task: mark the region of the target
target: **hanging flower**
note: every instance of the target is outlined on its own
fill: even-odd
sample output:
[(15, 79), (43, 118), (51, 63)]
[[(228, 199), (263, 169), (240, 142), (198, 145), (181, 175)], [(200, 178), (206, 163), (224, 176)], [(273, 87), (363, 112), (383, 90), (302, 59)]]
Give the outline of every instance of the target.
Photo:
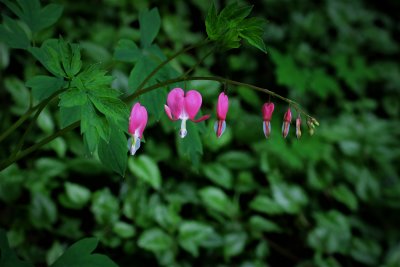
[(218, 120), (215, 122), (214, 127), (214, 131), (215, 131), (218, 138), (223, 134), (226, 128), (226, 123), (225, 121), (228, 110), (229, 105), (228, 96), (223, 92), (219, 94), (217, 105), (217, 116)]
[(262, 108), (263, 120), (263, 130), (266, 137), (267, 138), (269, 138), (271, 133), (271, 123), (270, 123), (274, 109), (274, 104), (270, 102), (266, 103), (265, 103)]
[(147, 124), (148, 118), (148, 116), (147, 111), (145, 107), (140, 105), (138, 101), (133, 107), (130, 114), (128, 131), (131, 135), (131, 138), (128, 139), (128, 148), (130, 152), (131, 156), (132, 154), (133, 156), (140, 147), (140, 144), (143, 133), (144, 130)]
[(301, 136), (301, 118), (299, 114), (296, 120), (296, 135), (299, 140)]
[(289, 132), (292, 116), (290, 108), (290, 106), (287, 111), (284, 115), (284, 119), (282, 127), (282, 134), (284, 138), (286, 138)]
[(195, 90), (191, 90), (185, 93), (182, 88), (175, 88), (169, 92), (167, 99), (167, 105), (164, 106), (167, 116), (173, 121), (177, 120), (181, 120), (180, 138), (184, 138), (187, 134), (186, 125), (186, 121), (190, 120), (194, 122), (199, 122), (208, 119), (210, 115), (205, 115), (195, 121), (195, 116), (196, 116), (201, 106), (202, 102), (202, 98), (200, 93)]

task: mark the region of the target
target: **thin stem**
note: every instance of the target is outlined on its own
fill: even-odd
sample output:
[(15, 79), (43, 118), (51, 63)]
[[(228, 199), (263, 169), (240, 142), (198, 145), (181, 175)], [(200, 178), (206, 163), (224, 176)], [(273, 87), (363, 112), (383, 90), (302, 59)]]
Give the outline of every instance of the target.
[(185, 77), (188, 76), (192, 71), (202, 64), (205, 59), (210, 55), (212, 54), (216, 47), (217, 46), (215, 46), (199, 60), (189, 69), (181, 76)]
[(24, 142), (28, 134), (32, 129), (38, 117), (45, 107), (52, 101), (54, 97), (67, 90), (68, 88), (60, 90), (59, 90), (54, 93), (43, 101), (38, 105), (38, 108), (33, 118), (30, 122), (27, 128), (24, 133), (20, 139), (18, 144), (15, 150), (12, 155), (14, 156), (20, 151), (24, 144)]
[[(136, 92), (129, 96), (124, 99), (124, 102), (129, 102), (141, 95), (161, 87), (186, 80), (208, 80), (217, 81), (217, 82), (243, 86), (254, 90), (263, 92), (280, 99), (294, 106), (307, 117), (313, 118), (304, 111), (296, 102), (279, 95), (267, 89), (259, 87), (253, 85), (232, 80), (220, 77), (181, 77), (183, 76), (177, 78), (168, 80), (148, 87)], [(79, 121), (67, 127), (62, 129), (48, 137), (26, 149), (22, 151), (17, 155), (8, 159), (0, 164), (0, 171), (9, 166), (15, 162), (31, 153), (37, 149), (48, 143), (59, 136), (79, 126)]]
[(67, 89), (63, 89), (57, 91), (41, 102), (27, 110), (21, 117), (2, 134), (0, 136), (0, 142), (1, 142), (8, 136), (13, 132), (27, 120), (34, 112), (42, 106), (45, 101), (46, 105), (45, 103), (46, 106), (49, 100), (50, 101), (55, 97)]
[(164, 61), (155, 68), (139, 85), (137, 88), (137, 91), (141, 91), (142, 89), (151, 78), (163, 67), (171, 61), (180, 55), (190, 50), (203, 45), (209, 42), (208, 38), (198, 43), (187, 47), (182, 49), (174, 54), (166, 60)]
[(18, 154), (17, 155), (6, 160), (0, 163), (0, 171), (6, 168), (20, 159), (28, 155), (36, 150), (52, 141), (56, 138), (73, 129), (79, 126), (79, 122), (76, 122), (66, 127), (47, 137), (43, 139), (39, 142), (22, 151)]

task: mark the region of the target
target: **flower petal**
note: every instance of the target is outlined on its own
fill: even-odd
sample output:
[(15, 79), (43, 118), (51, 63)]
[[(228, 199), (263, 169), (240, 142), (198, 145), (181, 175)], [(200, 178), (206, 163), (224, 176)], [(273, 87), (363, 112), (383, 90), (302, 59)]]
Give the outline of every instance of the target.
[(174, 118), (175, 120), (179, 118), (184, 109), (184, 91), (180, 88), (175, 88), (169, 92), (167, 99), (167, 104), (170, 110), (171, 118)]
[(270, 102), (266, 103), (265, 103), (262, 108), (263, 120), (266, 121), (271, 121), (272, 116), (274, 109), (274, 104)]
[(210, 116), (208, 113), (207, 115), (205, 115), (196, 120), (192, 119), (192, 121), (198, 123), (196, 122), (200, 122), (208, 119)]
[(218, 120), (224, 120), (226, 119), (226, 115), (228, 111), (229, 104), (228, 97), (223, 91), (219, 96), (218, 98), (217, 107), (217, 114)]
[(202, 102), (202, 97), (200, 93), (197, 91), (195, 90), (191, 90), (187, 92), (185, 98), (184, 97), (185, 105), (185, 110), (187, 114), (191, 120), (194, 120), (194, 118), (198, 112), (201, 106)]
[(141, 137), (145, 127), (146, 127), (147, 122), (148, 118), (147, 111), (145, 107), (141, 106), (139, 102), (133, 106), (133, 107), (130, 114), (129, 121), (129, 125), (128, 130), (131, 135), (135, 134), (137, 130), (138, 132), (139, 137)]
[(219, 120), (215, 122), (214, 126), (214, 130), (218, 138), (220, 138), (224, 132), (226, 128), (226, 122), (221, 120)]
[(164, 109), (166, 113), (170, 120), (174, 120), (172, 116), (170, 108), (166, 105), (164, 105)]

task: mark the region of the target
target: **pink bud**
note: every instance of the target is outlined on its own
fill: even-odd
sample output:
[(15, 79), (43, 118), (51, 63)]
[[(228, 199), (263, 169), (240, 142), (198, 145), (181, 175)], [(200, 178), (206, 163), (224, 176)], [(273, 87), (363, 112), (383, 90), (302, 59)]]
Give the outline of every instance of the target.
[(266, 121), (271, 121), (272, 116), (274, 109), (274, 104), (270, 102), (266, 103), (265, 103), (262, 108), (263, 120)]
[(225, 120), (228, 111), (229, 103), (228, 96), (223, 92), (221, 92), (218, 98), (217, 107), (217, 114), (218, 120)]
[(128, 141), (128, 148), (130, 151), (131, 155), (134, 155), (137, 150), (139, 149), (140, 145), (140, 139), (142, 138), (143, 132), (147, 124), (148, 118), (148, 116), (147, 111), (145, 107), (140, 105), (139, 101), (133, 107), (130, 114), (129, 121), (128, 131), (132, 136)]
[(296, 120), (296, 135), (298, 139), (301, 137), (301, 118), (299, 114)]
[(290, 106), (284, 116), (284, 121), (282, 127), (282, 134), (284, 138), (286, 138), (289, 132), (292, 116), (290, 108)]

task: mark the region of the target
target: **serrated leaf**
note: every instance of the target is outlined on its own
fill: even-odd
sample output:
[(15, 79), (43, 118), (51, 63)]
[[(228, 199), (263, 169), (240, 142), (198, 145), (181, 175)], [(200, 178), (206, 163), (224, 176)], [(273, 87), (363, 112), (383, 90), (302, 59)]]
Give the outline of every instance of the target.
[(227, 21), (229, 26), (231, 27), (235, 27), (240, 23), (249, 15), (252, 10), (253, 6), (251, 5), (243, 5), (239, 6), (237, 2), (233, 2), (225, 7), (221, 12), (219, 16), (219, 19), (223, 19)]
[(101, 161), (104, 165), (124, 177), (127, 164), (127, 140), (125, 134), (115, 127), (111, 127), (110, 137), (108, 144), (105, 140), (100, 140), (98, 150), (98, 154)]
[(81, 106), (87, 104), (87, 94), (77, 89), (69, 89), (69, 90), (61, 94), (60, 95), (60, 99), (59, 106), (62, 107), (66, 107), (68, 108), (77, 106)]
[(114, 59), (125, 62), (130, 62), (128, 63), (136, 62), (140, 57), (142, 53), (141, 52), (135, 43), (131, 40), (125, 39), (120, 39), (118, 43), (114, 53)]
[(239, 35), (239, 36), (243, 38), (251, 45), (257, 48), (262, 51), (262, 52), (267, 53), (265, 44), (262, 38), (262, 36), (256, 34), (251, 31), (246, 29), (247, 30), (242, 30)]
[(115, 121), (121, 120), (125, 120), (127, 119), (129, 115), (128, 110), (126, 104), (119, 99), (117, 98), (105, 97), (101, 97), (89, 96), (90, 99), (96, 108), (98, 110), (106, 116), (106, 117), (110, 118)]
[(130, 158), (128, 166), (130, 171), (138, 178), (142, 180), (152, 186), (154, 189), (159, 190), (161, 187), (162, 180), (160, 171), (156, 163), (149, 157), (145, 155), (141, 155), (138, 157)]
[(75, 243), (65, 251), (65, 253), (58, 258), (55, 263), (50, 266), (53, 267), (79, 267), (83, 266), (88, 267), (118, 267), (109, 257), (101, 254), (91, 254), (98, 245), (98, 240), (95, 238), (85, 238)]
[(218, 36), (218, 30), (217, 26), (218, 20), (217, 13), (216, 11), (214, 2), (212, 1), (211, 5), (208, 11), (205, 23), (206, 27), (206, 31), (208, 36), (210, 39), (211, 40), (217, 40)]
[(36, 47), (31, 47), (29, 50), (34, 56), (47, 70), (55, 76), (60, 77), (68, 77), (64, 71), (61, 64), (61, 57), (60, 59), (58, 40), (56, 39), (49, 39), (42, 44), (40, 48)]
[(20, 19), (26, 23), (33, 33), (35, 33), (48, 27), (55, 23), (59, 19), (61, 15), (63, 10), (63, 6), (55, 4), (49, 4), (42, 9), (39, 0), (19, 0), (15, 3), (7, 0), (3, 0), (7, 7), (17, 15)]
[(153, 41), (157, 35), (160, 29), (161, 25), (161, 19), (157, 8), (154, 8), (149, 11), (144, 11), (140, 12), (139, 16), (140, 32), (141, 46), (146, 47), (150, 46)]
[(58, 42), (59, 49), (59, 53), (61, 60), (62, 65), (65, 72), (69, 78), (71, 78), (75, 76), (80, 70), (82, 66), (81, 56), (80, 51), (80, 47), (76, 44), (65, 43), (63, 39), (61, 37)]
[(60, 124), (61, 128), (64, 128), (75, 122), (80, 120), (81, 116), (81, 110), (80, 106), (72, 107), (64, 107), (60, 106)]
[(10, 48), (21, 49), (28, 49), (30, 46), (30, 41), (26, 33), (18, 23), (18, 22), (4, 15), (3, 17), (3, 21), (4, 25), (0, 25), (0, 41), (1, 41), (7, 44)]
[(33, 77), (26, 82), (26, 86), (32, 88), (32, 94), (34, 98), (40, 101), (48, 97), (63, 87), (65, 83), (63, 79), (55, 77), (42, 75), (38, 75)]

